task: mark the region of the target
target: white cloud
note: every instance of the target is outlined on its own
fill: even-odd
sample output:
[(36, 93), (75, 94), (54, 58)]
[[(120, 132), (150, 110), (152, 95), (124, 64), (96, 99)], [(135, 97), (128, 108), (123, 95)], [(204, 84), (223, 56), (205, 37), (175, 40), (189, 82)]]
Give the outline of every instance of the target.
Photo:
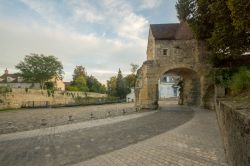
[(162, 0), (141, 0), (141, 4), (142, 3), (140, 7), (140, 9), (152, 9), (157, 7), (161, 4)]
[(149, 23), (148, 22), (144, 17), (138, 16), (133, 13), (128, 14), (130, 15), (125, 16), (121, 23), (118, 27), (118, 31), (117, 29), (119, 35), (125, 38), (137, 39), (141, 39), (145, 33), (145, 32), (147, 29)]
[(85, 20), (87, 22), (93, 23), (98, 22), (105, 20), (105, 18), (102, 14), (97, 8), (90, 4), (85, 1), (75, 0), (70, 0), (69, 3), (73, 9), (74, 14), (74, 18), (76, 21), (80, 21)]
[(42, 53), (46, 55), (51, 54), (57, 56), (64, 66), (65, 75), (66, 81), (71, 79), (73, 70), (76, 65), (82, 65), (86, 67), (88, 73), (94, 75), (103, 82), (116, 73), (120, 67), (124, 73), (128, 73), (130, 68), (129, 63), (141, 63), (145, 59), (146, 41), (144, 40), (136, 40), (128, 42), (124, 42), (120, 39), (108, 39), (91, 34), (81, 34), (54, 27), (55, 26), (42, 26), (38, 24), (22, 25), (8, 21), (0, 21), (0, 43), (1, 57), (0, 68), (2, 71), (6, 67), (13, 69), (15, 65), (23, 59), (26, 54), (33, 53)]
[[(15, 65), (23, 59), (26, 54), (33, 53), (42, 53), (46, 55), (52, 54), (58, 57), (62, 62), (64, 66), (65, 76), (65, 80), (69, 81), (71, 79), (73, 70), (76, 65), (82, 65), (86, 67), (88, 73), (94, 75), (104, 83), (110, 77), (116, 74), (119, 68), (127, 75), (130, 71), (130, 63), (136, 63), (140, 65), (146, 58), (146, 37), (148, 30), (149, 21), (144, 17), (136, 13), (134, 8), (128, 0), (104, 0), (92, 1), (74, 0), (66, 1), (70, 14), (68, 18), (64, 18), (55, 1), (44, 1), (20, 0), (44, 19), (45, 23), (37, 22), (34, 19), (29, 25), (15, 22), (15, 20), (10, 21), (4, 20), (0, 20), (0, 54), (1, 58), (0, 65), (0, 74), (7, 67), (13, 71)], [(145, 9), (153, 8), (160, 4), (160, 0), (139, 0), (144, 3), (140, 6)], [(91, 25), (98, 27), (99, 33), (92, 29)], [(89, 31), (81, 31), (81, 27), (87, 27)], [(102, 31), (102, 27), (106, 28), (107, 30)], [(74, 29), (80, 29), (77, 33)]]

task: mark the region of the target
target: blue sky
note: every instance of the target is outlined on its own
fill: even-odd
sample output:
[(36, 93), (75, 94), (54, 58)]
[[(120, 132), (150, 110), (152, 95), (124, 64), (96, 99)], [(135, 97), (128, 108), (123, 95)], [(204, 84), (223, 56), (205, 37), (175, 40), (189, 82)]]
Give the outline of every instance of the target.
[(88, 74), (92, 74), (104, 83), (112, 76), (116, 74), (120, 67), (124, 76), (130, 73), (130, 62), (141, 65), (146, 59), (146, 53), (147, 39), (149, 24), (162, 23), (173, 23), (178, 22), (175, 7), (176, 0), (0, 0), (0, 73), (1, 75), (6, 67), (12, 72), (16, 71), (14, 66), (24, 58), (24, 56), (30, 53), (42, 53), (46, 55), (55, 55), (63, 63), (65, 73), (64, 80), (69, 82), (72, 78), (72, 74), (73, 70), (76, 65), (83, 65), (86, 69)]

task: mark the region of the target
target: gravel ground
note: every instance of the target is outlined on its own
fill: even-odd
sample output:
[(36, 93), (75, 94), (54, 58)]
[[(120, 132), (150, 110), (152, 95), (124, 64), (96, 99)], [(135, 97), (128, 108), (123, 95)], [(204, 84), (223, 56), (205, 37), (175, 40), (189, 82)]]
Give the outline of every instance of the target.
[[(99, 119), (116, 116), (123, 115), (125, 109), (125, 114), (135, 113), (134, 107), (134, 103), (121, 103), (117, 104), (98, 105), (88, 106), (70, 107), (54, 108), (28, 109), (24, 109), (9, 111), (4, 111), (0, 112), (0, 134), (22, 131), (30, 130), (61, 125), (66, 124), (72, 123), (81, 122), (93, 119)], [(69, 116), (71, 116), (73, 120), (69, 121)], [(92, 113), (92, 118), (91, 116)]]

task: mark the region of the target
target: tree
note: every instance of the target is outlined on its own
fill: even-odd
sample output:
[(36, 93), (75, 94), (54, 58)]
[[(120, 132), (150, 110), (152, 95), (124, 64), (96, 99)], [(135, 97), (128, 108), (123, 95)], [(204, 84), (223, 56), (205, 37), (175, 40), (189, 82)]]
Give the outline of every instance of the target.
[(92, 76), (87, 76), (87, 85), (89, 89), (90, 92), (103, 93), (107, 92), (106, 91), (106, 87), (99, 82), (95, 77), (91, 75)]
[(74, 70), (73, 77), (73, 81), (77, 79), (77, 77), (81, 76), (85, 78), (86, 79), (87, 78), (87, 74), (84, 67), (81, 65), (80, 66), (76, 66)]
[(136, 75), (134, 74), (130, 74), (128, 75), (124, 78), (126, 82), (127, 87), (130, 89), (135, 87), (136, 77)]
[(27, 55), (25, 56), (24, 61), (22, 61), (18, 64), (16, 66), (17, 69), (20, 70), (20, 74), (23, 78), (24, 80), (29, 81), (33, 83), (39, 82), (41, 86), (41, 89), (43, 89), (46, 82), (56, 76), (57, 77), (62, 78), (63, 72), (63, 66), (61, 62), (55, 57), (51, 55), (50, 56), (46, 56), (42, 54), (39, 55), (34, 53), (33, 54)]
[(177, 11), (178, 11), (178, 12), (177, 16), (180, 21), (186, 21), (191, 18), (191, 14), (193, 13), (194, 7), (195, 5), (194, 0), (178, 0), (178, 1), (175, 6)]
[[(184, 5), (184, 0), (179, 0), (176, 5), (178, 15), (184, 17), (184, 19), (187, 14), (188, 16), (186, 20), (191, 27), (197, 39), (205, 40), (208, 43), (209, 57), (214, 64), (226, 59), (233, 58), (241, 55), (245, 52), (250, 48), (249, 19), (249, 1), (243, 0), (241, 2), (234, 0), (227, 0), (223, 1), (219, 0), (196, 0), (194, 1), (190, 0), (186, 1), (186, 4)], [(183, 11), (187, 11), (187, 13), (183, 14)]]
[(114, 76), (110, 78), (111, 79), (107, 81), (107, 91), (109, 96), (116, 96), (117, 94), (116, 88), (117, 82), (117, 78), (118, 77)]
[(89, 91), (87, 84), (87, 75), (85, 71), (85, 68), (82, 66), (76, 66), (75, 70), (74, 68), (73, 79), (72, 86), (74, 86), (77, 88), (72, 88), (71, 86), (71, 89), (77, 89), (79, 91), (85, 91), (83, 92)]
[(117, 96), (121, 98), (121, 99), (126, 97), (126, 93), (127, 89), (126, 91), (125, 81), (124, 81), (122, 73), (120, 69), (119, 70), (117, 75), (116, 88)]
[(131, 64), (131, 70), (132, 74), (135, 74), (139, 66), (140, 65), (136, 64), (131, 63), (130, 66)]
[(250, 8), (250, 1), (248, 0), (228, 0), (227, 5), (231, 12), (231, 19), (232, 17), (234, 27), (238, 30), (245, 30), (249, 32), (250, 30), (250, 12), (249, 14)]

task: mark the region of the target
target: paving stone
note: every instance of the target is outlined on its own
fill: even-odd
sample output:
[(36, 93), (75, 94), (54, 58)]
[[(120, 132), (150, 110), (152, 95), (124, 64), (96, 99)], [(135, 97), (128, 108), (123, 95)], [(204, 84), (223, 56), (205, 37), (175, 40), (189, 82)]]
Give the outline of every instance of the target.
[(31, 166), (35, 165), (40, 166), (74, 165), (95, 166), (118, 166), (133, 166), (140, 165), (147, 166), (175, 165), (173, 166), (210, 165), (226, 165), (220, 136), (216, 120), (215, 113), (210, 111), (187, 107), (182, 107), (171, 105), (164, 105), (162, 102), (162, 107), (160, 111), (154, 112), (133, 114), (124, 116), (106, 119), (96, 120), (53, 127), (15, 133), (4, 135), (0, 135), (0, 164), (6, 166)]

